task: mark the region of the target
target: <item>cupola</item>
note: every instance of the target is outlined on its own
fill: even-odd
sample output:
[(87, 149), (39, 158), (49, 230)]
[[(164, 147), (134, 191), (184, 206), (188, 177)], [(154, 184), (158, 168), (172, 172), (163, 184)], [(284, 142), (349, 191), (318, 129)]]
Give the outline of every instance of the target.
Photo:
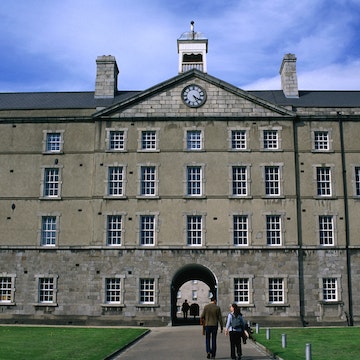
[(194, 68), (203, 72), (207, 73), (207, 68), (206, 55), (208, 51), (208, 40), (202, 33), (194, 31), (194, 21), (191, 21), (190, 31), (183, 33), (177, 41), (177, 45), (179, 57), (179, 65), (178, 70), (179, 74), (190, 70)]

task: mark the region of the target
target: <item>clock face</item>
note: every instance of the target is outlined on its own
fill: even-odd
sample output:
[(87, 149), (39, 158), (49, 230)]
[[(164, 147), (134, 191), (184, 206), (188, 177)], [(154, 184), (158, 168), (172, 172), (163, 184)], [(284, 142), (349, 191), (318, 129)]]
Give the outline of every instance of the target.
[(192, 107), (198, 107), (204, 104), (206, 100), (206, 93), (204, 89), (197, 85), (193, 84), (185, 87), (182, 92), (182, 99), (187, 106)]

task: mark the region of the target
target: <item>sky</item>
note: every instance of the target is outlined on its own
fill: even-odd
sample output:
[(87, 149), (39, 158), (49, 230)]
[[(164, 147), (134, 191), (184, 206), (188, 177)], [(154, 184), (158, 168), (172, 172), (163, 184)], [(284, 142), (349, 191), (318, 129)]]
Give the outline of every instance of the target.
[(154, 0), (0, 0), (0, 92), (77, 91), (93, 91), (95, 86), (96, 58), (102, 55), (115, 55), (119, 69), (118, 90), (144, 90), (178, 75), (177, 40), (183, 32), (190, 31), (190, 22), (195, 21), (195, 31), (203, 33), (208, 39), (207, 69), (208, 74), (245, 90), (277, 90), (281, 88), (279, 70), (284, 54), (291, 53), (296, 55), (299, 90), (360, 90), (360, 0)]

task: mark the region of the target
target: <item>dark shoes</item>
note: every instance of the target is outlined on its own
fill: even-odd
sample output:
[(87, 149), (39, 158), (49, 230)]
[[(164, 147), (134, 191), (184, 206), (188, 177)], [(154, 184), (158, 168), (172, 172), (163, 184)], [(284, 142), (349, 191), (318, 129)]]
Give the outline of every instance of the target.
[(207, 353), (207, 358), (210, 359), (211, 354), (209, 353)]

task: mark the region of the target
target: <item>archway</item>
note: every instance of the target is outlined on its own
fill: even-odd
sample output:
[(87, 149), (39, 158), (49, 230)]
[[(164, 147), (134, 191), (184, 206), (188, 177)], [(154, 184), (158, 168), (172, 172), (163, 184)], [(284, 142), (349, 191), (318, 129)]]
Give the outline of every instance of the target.
[(203, 282), (209, 286), (209, 291), (217, 297), (217, 280), (211, 270), (206, 267), (202, 265), (196, 264), (188, 264), (181, 268), (174, 274), (171, 285), (171, 317), (172, 325), (178, 325), (181, 323), (177, 317), (177, 294), (181, 286), (188, 281), (193, 280), (198, 280)]

